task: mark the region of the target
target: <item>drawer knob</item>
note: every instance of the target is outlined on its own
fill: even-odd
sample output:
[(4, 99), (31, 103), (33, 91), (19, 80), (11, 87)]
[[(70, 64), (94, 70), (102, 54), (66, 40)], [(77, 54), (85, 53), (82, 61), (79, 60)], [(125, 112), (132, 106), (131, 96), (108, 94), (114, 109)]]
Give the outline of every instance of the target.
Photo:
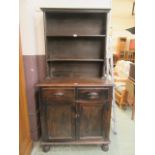
[(64, 93), (60, 92), (53, 94), (55, 96), (64, 96)]
[(93, 99), (98, 98), (98, 95), (100, 95), (96, 92), (92, 92), (88, 94), (89, 98)]
[(81, 116), (79, 114), (75, 114), (75, 118), (79, 118)]

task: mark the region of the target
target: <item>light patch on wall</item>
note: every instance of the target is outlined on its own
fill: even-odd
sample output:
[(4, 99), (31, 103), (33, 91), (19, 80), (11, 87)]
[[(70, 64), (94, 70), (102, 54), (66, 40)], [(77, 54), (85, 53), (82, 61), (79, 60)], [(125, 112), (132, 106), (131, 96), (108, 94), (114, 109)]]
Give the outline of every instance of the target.
[(112, 41), (113, 43), (112, 48), (114, 53), (117, 45), (117, 42), (119, 37), (126, 37), (128, 39), (127, 44), (128, 47), (129, 41), (130, 39), (134, 38), (134, 35), (133, 35), (124, 29), (126, 29), (132, 27), (134, 27), (135, 23), (135, 20), (133, 14), (132, 16), (132, 12), (133, 2), (135, 0), (113, 0), (112, 7), (112, 15), (111, 19), (112, 29)]
[(36, 49), (36, 43), (35, 32), (34, 21), (35, 23), (34, 16), (34, 8), (36, 5), (35, 6), (36, 1), (35, 0), (29, 1), (31, 0), (20, 0), (20, 5), (19, 9), (20, 13), (20, 31), (21, 35), (22, 47), (23, 55), (35, 55)]
[(45, 54), (45, 46), (44, 42), (45, 44), (44, 31), (44, 26), (43, 19), (43, 15), (42, 11), (38, 11), (40, 10), (36, 11), (35, 16), (35, 21), (36, 21), (35, 25), (36, 39), (37, 51), (37, 55), (41, 55)]

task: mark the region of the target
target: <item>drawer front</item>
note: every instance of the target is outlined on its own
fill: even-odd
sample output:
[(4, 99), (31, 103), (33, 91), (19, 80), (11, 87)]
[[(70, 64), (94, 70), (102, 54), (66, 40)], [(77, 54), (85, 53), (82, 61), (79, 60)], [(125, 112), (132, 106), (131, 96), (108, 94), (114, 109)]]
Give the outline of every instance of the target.
[(50, 102), (48, 103), (61, 102), (73, 102), (75, 99), (75, 95), (74, 91), (75, 93), (74, 89), (65, 89), (57, 88), (59, 89), (55, 88), (43, 88), (42, 91), (42, 97), (43, 101)]
[(103, 101), (108, 100), (109, 100), (109, 89), (107, 88), (78, 88), (78, 100), (83, 101), (94, 101), (92, 102), (96, 101), (100, 103), (101, 101), (103, 104)]

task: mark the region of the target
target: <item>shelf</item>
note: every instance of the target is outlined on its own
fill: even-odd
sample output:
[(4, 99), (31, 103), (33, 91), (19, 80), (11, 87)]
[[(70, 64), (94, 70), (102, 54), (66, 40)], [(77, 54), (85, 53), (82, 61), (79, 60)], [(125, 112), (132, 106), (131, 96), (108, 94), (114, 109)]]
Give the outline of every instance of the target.
[(47, 59), (47, 62), (62, 62), (60, 61), (65, 62), (69, 62), (73, 61), (78, 62), (84, 61), (85, 62), (102, 62), (105, 60), (103, 59)]
[(80, 35), (76, 34), (70, 35), (51, 35), (47, 34), (46, 36), (50, 38), (104, 38), (107, 36), (105, 35)]

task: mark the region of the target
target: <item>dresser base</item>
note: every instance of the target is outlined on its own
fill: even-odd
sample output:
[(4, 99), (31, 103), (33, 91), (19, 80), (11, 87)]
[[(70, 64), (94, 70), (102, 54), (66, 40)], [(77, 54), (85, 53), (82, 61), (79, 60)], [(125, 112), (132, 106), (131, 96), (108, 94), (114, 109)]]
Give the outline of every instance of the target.
[(60, 145), (64, 145), (62, 146), (67, 145), (101, 145), (101, 149), (106, 152), (107, 151), (109, 150), (109, 145), (110, 141), (75, 141), (71, 142), (41, 142), (41, 145), (43, 152), (48, 152), (50, 149), (50, 147)]

